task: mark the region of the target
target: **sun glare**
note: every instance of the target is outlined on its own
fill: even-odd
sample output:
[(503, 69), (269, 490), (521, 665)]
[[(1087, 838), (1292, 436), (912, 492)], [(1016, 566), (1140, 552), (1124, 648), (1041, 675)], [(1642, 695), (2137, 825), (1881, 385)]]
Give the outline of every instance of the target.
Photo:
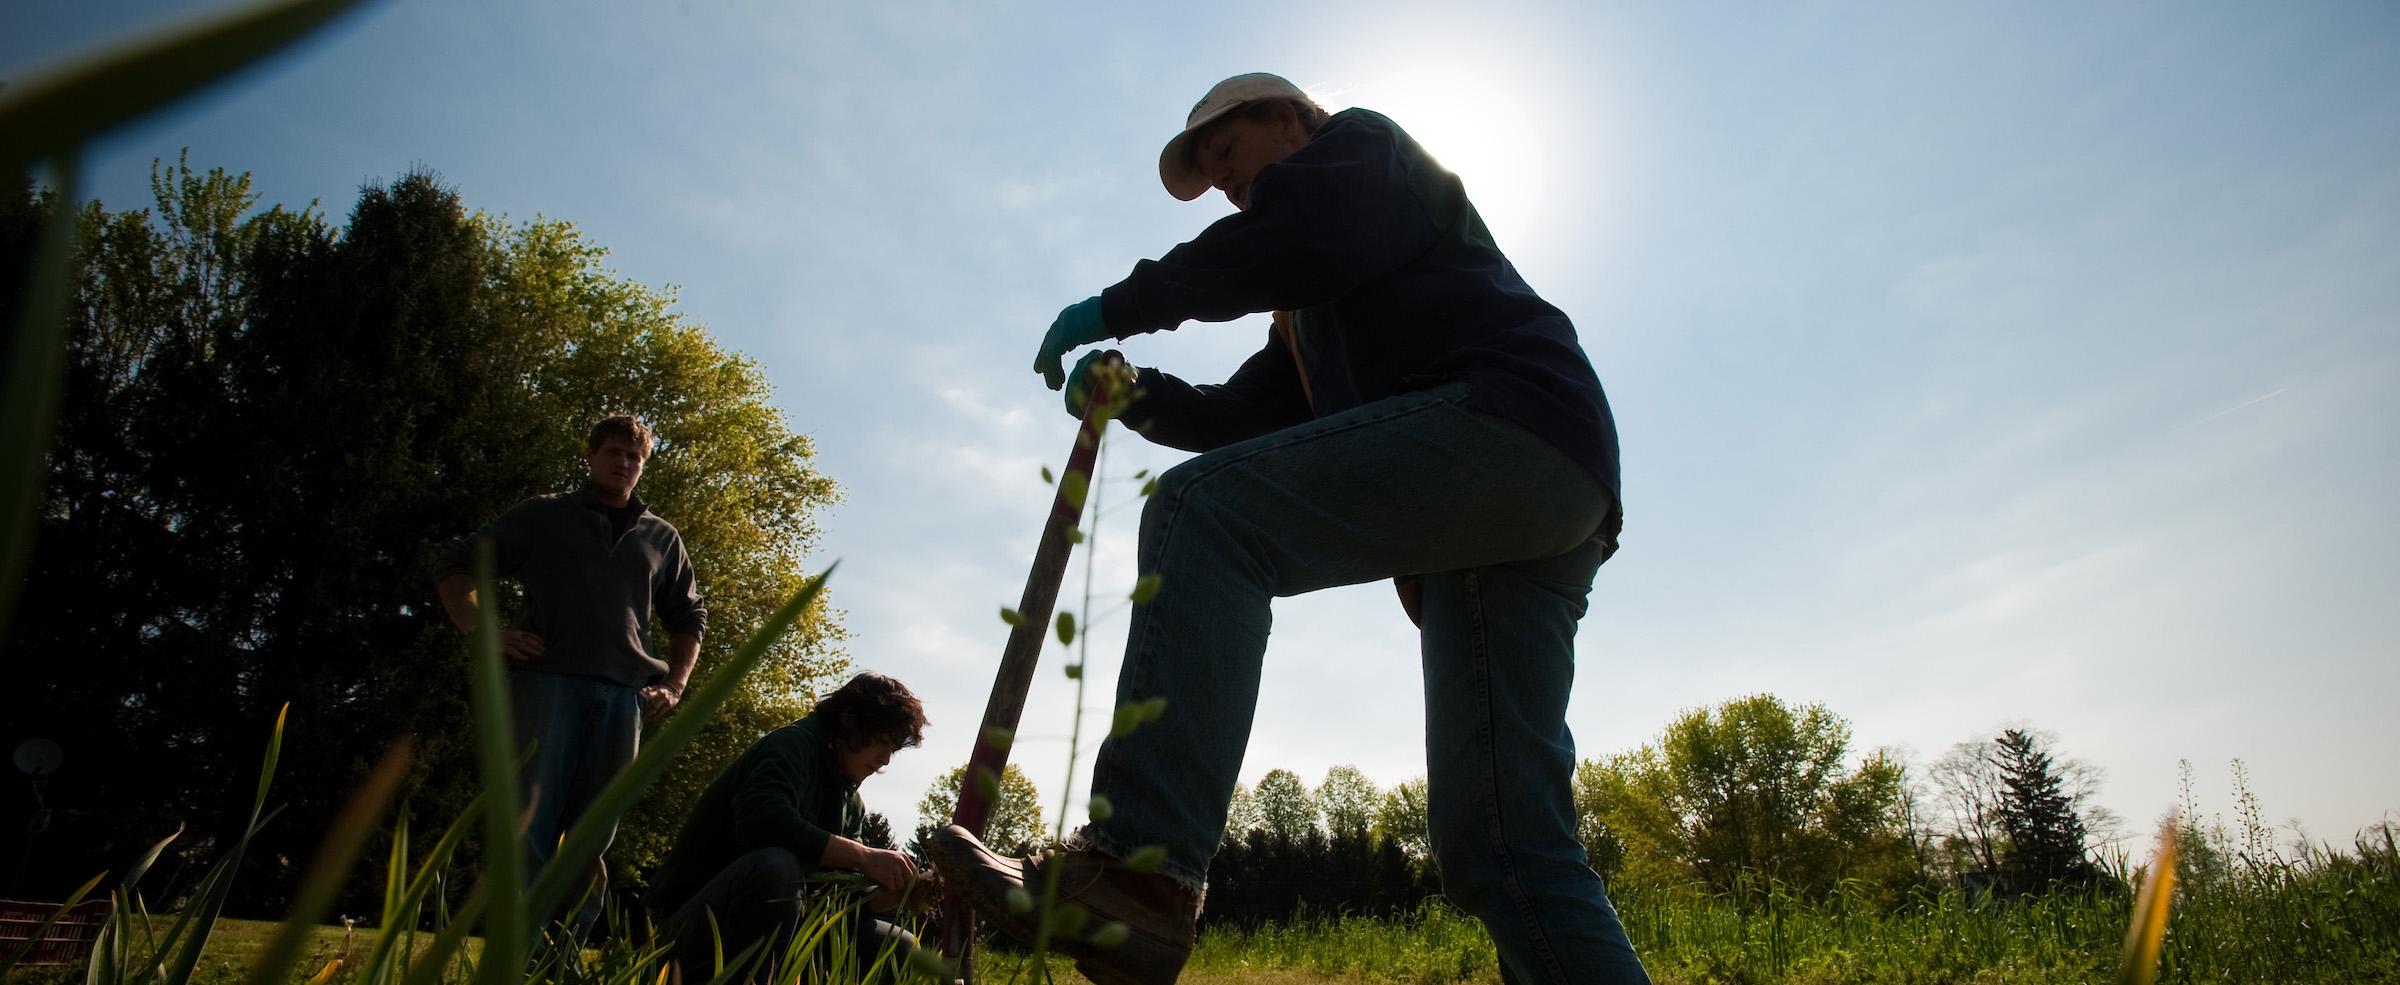
[(1546, 181), (1545, 152), (1521, 95), (1514, 95), (1490, 79), (1459, 69), (1413, 71), (1342, 87), (1328, 103), (1372, 109), (1393, 119), (1447, 168), (1462, 177), (1468, 195), (1503, 244), (1532, 235), (1541, 224), (1539, 209)]

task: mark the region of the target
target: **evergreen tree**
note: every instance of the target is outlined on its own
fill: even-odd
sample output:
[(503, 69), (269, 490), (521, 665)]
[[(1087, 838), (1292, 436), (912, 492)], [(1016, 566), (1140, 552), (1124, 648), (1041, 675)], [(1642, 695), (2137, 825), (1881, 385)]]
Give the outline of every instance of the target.
[(2005, 884), (2015, 893), (2037, 892), (2058, 883), (2085, 882), (2096, 873), (2084, 854), (2086, 828), (2039, 738), (2021, 729), (2008, 729), (1995, 740), (1997, 762), (2004, 786), (1998, 813), (2008, 841), (2000, 861)]

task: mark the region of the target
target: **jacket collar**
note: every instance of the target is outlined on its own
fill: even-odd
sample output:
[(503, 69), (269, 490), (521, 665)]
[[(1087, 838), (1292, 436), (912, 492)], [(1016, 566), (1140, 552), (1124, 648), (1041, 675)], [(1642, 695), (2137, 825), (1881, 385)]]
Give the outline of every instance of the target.
[[(598, 498), (596, 486), (587, 480), (576, 493), (576, 501), (584, 507), (596, 511), (605, 511), (608, 507)], [(648, 512), (646, 503), (637, 492), (629, 495), (628, 505), (634, 508), (638, 517)]]

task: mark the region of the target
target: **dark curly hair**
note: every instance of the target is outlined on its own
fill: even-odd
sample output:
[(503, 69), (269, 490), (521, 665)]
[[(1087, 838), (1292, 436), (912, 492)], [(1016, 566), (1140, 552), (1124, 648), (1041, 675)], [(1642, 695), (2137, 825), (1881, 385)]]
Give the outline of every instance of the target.
[(886, 738), (893, 742), (896, 748), (911, 748), (921, 745), (923, 729), (928, 722), (920, 702), (906, 686), (894, 678), (870, 672), (858, 674), (835, 691), (818, 702), (813, 713), (830, 724), (835, 739), (845, 745), (858, 745), (872, 738)]

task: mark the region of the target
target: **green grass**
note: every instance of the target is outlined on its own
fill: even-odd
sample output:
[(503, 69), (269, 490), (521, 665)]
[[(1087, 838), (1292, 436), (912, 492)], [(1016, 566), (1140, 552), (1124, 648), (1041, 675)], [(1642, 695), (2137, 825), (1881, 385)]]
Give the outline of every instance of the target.
[[(2106, 888), (2002, 903), (1972, 901), (1955, 891), (1923, 897), (1895, 909), (1872, 903), (1864, 893), (1810, 901), (1773, 889), (1747, 908), (1696, 887), (1618, 888), (1613, 895), (1639, 954), (1660, 985), (1832, 985), (1836, 983), (1893, 983), (1897, 985), (2077, 985), (2114, 980), (2135, 906), (2133, 893), (2116, 883)], [(2177, 890), (2159, 954), (2159, 983), (2400, 983), (2400, 837), (2388, 830), (2360, 843), (2356, 855), (2319, 852), (2297, 860), (2244, 861), (2188, 873)], [(1186, 981), (1389, 982), (1410, 985), (1498, 981), (1491, 943), (1478, 922), (1436, 901), (1403, 922), (1321, 917), (1247, 932), (1216, 928), (1204, 934)]]

